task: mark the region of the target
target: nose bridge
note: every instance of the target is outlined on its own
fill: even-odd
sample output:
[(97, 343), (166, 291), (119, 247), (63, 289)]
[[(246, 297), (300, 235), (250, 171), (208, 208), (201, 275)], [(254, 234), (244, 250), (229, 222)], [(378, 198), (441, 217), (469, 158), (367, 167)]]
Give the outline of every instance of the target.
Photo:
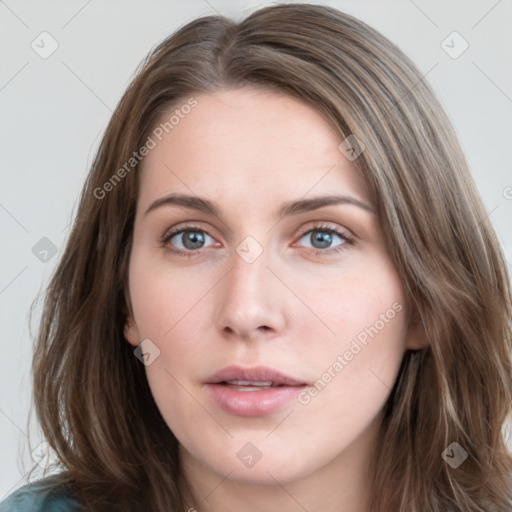
[(267, 267), (268, 263), (268, 256), (267, 252), (263, 250), (258, 255), (255, 251), (255, 248), (249, 244), (241, 243), (236, 249), (235, 253), (232, 258), (231, 270), (227, 277), (227, 285), (229, 289), (228, 299), (230, 296), (241, 305), (246, 302), (260, 305), (267, 302), (266, 297), (269, 290), (268, 275), (271, 275)]

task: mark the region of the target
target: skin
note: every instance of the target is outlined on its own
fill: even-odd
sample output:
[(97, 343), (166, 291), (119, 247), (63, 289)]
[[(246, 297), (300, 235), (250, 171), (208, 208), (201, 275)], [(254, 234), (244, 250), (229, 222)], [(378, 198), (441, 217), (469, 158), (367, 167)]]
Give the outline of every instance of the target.
[[(129, 269), (129, 288), (133, 315), (127, 319), (125, 337), (134, 346), (149, 338), (161, 352), (145, 369), (152, 393), (166, 423), (180, 442), (184, 474), (190, 488), (186, 502), (200, 512), (258, 511), (262, 510), (364, 512), (368, 510), (369, 474), (384, 406), (406, 350), (422, 348), (425, 339), (411, 328), (403, 285), (391, 260), (376, 214), (353, 204), (340, 204), (279, 218), (277, 211), (283, 202), (334, 194), (349, 196), (373, 208), (365, 183), (353, 164), (337, 149), (343, 138), (328, 120), (302, 101), (278, 93), (249, 87), (196, 96), (198, 103), (144, 158)], [(210, 398), (202, 381), (227, 365), (266, 366), (313, 384), (345, 353), (358, 335), (398, 303), (401, 310), (306, 404), (294, 400), (277, 413), (255, 418), (238, 417), (221, 410)], [(174, 205), (164, 205), (144, 214), (154, 201), (172, 192), (193, 195), (218, 203), (219, 216)], [(193, 252), (186, 235), (177, 235), (164, 246), (159, 241), (172, 227), (198, 226), (199, 254), (185, 256), (172, 252), (172, 248)], [(247, 442), (254, 443), (263, 457), (248, 469), (236, 455)], [(264, 251), (250, 264), (235, 250), (248, 235), (254, 239), (248, 249), (255, 256), (258, 244)], [(316, 227), (314, 234), (329, 237), (326, 249), (304, 232)], [(320, 229), (326, 225), (351, 238), (351, 244)]]

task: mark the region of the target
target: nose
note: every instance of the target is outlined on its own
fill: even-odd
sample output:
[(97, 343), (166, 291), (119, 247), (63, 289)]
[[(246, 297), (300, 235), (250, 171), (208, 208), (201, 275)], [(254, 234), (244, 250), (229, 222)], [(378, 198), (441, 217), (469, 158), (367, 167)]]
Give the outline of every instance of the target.
[(282, 333), (287, 324), (286, 305), (287, 297), (283, 285), (276, 276), (275, 269), (269, 270), (267, 253), (265, 251), (254, 261), (248, 262), (235, 251), (231, 260), (230, 270), (219, 285), (220, 289), (217, 316), (216, 314), (217, 327), (224, 337), (248, 341), (258, 339), (270, 339)]

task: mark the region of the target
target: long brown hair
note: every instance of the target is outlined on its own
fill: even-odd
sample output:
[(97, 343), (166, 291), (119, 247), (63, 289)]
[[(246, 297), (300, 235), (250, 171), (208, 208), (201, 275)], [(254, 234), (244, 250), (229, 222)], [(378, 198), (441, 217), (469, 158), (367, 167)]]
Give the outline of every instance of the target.
[[(56, 454), (86, 511), (183, 510), (177, 440), (163, 420), (152, 397), (143, 367), (122, 334), (130, 305), (126, 282), (138, 188), (138, 162), (125, 165), (146, 142), (161, 115), (203, 93), (245, 85), (275, 89), (300, 99), (328, 117), (340, 132), (340, 140), (352, 134), (365, 148), (355, 162), (370, 189), (392, 257), (430, 344), (425, 349), (407, 352), (385, 410), (374, 474), (367, 484), (372, 491), (372, 511), (414, 512), (433, 511), (501, 511), (512, 507), (511, 459), (500, 430), (510, 411), (512, 383), (511, 364), (511, 292), (505, 264), (497, 240), (475, 188), (457, 138), (437, 98), (412, 62), (391, 42), (358, 19), (323, 5), (283, 4), (260, 9), (238, 23), (220, 16), (203, 17), (188, 24), (157, 46), (146, 59), (115, 110), (88, 175), (66, 249), (48, 287), (34, 358), (34, 386), (36, 409), (45, 435)], [(442, 455), (455, 441), (469, 456), (459, 467), (453, 468)]]

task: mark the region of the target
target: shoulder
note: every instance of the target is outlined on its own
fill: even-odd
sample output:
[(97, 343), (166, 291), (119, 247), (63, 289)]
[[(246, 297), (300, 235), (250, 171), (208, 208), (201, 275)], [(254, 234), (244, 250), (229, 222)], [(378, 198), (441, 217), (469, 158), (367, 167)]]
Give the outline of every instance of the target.
[(58, 475), (53, 475), (20, 488), (8, 496), (5, 500), (0, 503), (0, 512), (77, 512), (81, 509), (78, 502), (75, 498), (63, 479)]

